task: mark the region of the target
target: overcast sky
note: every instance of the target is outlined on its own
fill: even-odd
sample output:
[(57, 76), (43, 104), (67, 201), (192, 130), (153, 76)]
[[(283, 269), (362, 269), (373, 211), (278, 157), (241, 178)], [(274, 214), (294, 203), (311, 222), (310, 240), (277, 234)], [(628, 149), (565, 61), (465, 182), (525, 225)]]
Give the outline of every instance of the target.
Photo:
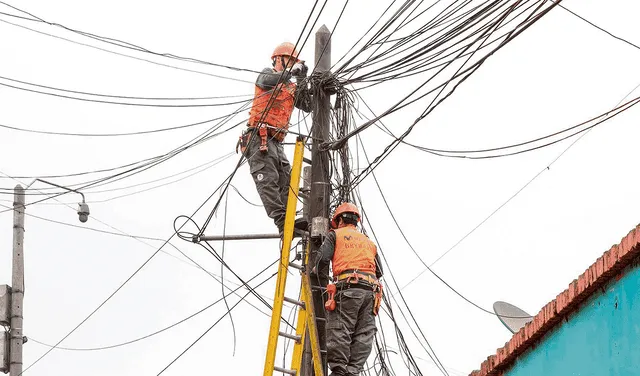
[[(511, 157), (481, 160), (443, 158), (401, 145), (374, 171), (383, 193), (409, 241), (428, 264), (436, 260), (538, 174), (534, 181), (436, 263), (432, 269), (464, 296), (488, 310), (501, 299), (534, 314), (639, 222), (637, 157), (638, 109), (634, 108), (593, 129), (557, 160), (575, 138), (535, 151)], [(558, 7), (492, 57), (416, 128), (407, 141), (437, 149), (483, 149), (511, 144), (552, 133), (606, 112), (625, 98), (638, 97), (640, 50), (609, 36)], [(148, 49), (256, 71), (270, 65), (270, 54), (277, 43), (296, 40), (314, 3), (310, 0), (290, 2), (133, 1), (23, 0), (10, 3), (50, 22), (139, 45)], [(165, 58), (113, 46), (53, 26), (0, 15), (0, 76), (64, 89), (114, 95), (149, 97), (206, 97), (252, 95), (255, 74)], [(26, 217), (24, 335), (43, 343), (55, 344), (90, 313), (163, 244), (156, 240), (137, 240)], [(239, 127), (136, 176), (84, 191), (92, 211), (88, 223), (80, 224), (74, 211), (80, 196), (73, 194), (27, 207), (27, 214), (84, 227), (161, 239), (171, 237), (175, 217), (192, 214), (233, 169), (238, 157), (233, 153)], [(221, 285), (168, 245), (98, 312), (60, 345), (72, 348), (104, 347), (132, 340), (173, 324), (222, 297)], [(168, 132), (122, 137), (82, 137), (43, 135), (1, 128), (0, 172), (29, 185), (33, 176), (66, 174), (110, 168), (163, 154), (199, 135), (212, 125), (201, 125)], [(189, 124), (228, 114), (241, 106), (164, 108), (93, 103), (32, 93), (0, 86), (0, 125), (57, 132), (96, 133), (134, 132)], [(497, 318), (466, 303), (427, 271), (401, 291), (433, 349), (452, 375), (468, 374), (511, 337)], [(195, 318), (156, 336), (125, 346), (99, 351), (53, 350), (25, 375), (156, 375), (228, 309), (220, 303)], [(163, 374), (167, 375), (256, 374), (262, 372), (269, 322), (266, 307), (253, 297), (233, 310), (235, 333), (228, 316)], [(394, 225), (371, 175), (360, 186), (369, 221), (400, 287), (425, 270)], [(562, 4), (614, 34), (640, 45), (640, 28), (636, 27), (640, 4), (631, 0), (591, 2), (564, 0)], [(336, 62), (379, 17), (388, 2), (350, 0), (334, 35), (331, 61)], [(279, 257), (277, 240), (226, 243), (224, 260), (246, 280)], [(251, 206), (232, 189), (228, 197), (227, 234), (275, 232), (262, 207)], [(365, 101), (378, 114), (415, 87), (420, 77), (386, 84), (361, 92)], [(0, 283), (11, 282), (12, 214), (4, 210), (0, 216)], [(220, 263), (199, 246), (175, 238), (170, 242), (215, 275), (220, 275)], [(395, 134), (401, 134), (426, 107), (418, 103), (383, 121)], [(392, 138), (373, 127), (362, 134), (362, 144), (372, 159)], [(438, 372), (404, 322), (399, 323), (425, 375)], [(232, 183), (252, 203), (260, 202), (245, 164)], [(323, 24), (333, 29), (344, 2), (329, 0), (313, 31)], [(25, 368), (49, 349), (31, 340), (24, 347)], [(11, 206), (14, 179), (2, 178), (0, 204)], [(223, 207), (206, 230), (208, 234), (222, 234), (224, 221)], [(97, 177), (92, 175), (49, 179), (60, 184), (75, 184)], [(392, 351), (398, 349), (388, 319), (383, 327)], [(398, 375), (406, 374), (400, 356), (388, 355)], [(313, 67), (313, 44), (306, 44), (300, 55)], [(201, 225), (215, 203), (211, 200), (194, 218)], [(257, 289), (268, 301), (273, 298), (273, 282)], [(290, 276), (289, 295), (294, 297), (299, 282)], [(226, 271), (224, 277), (232, 288), (239, 282)], [(0, 12), (20, 13), (0, 4)], [(228, 98), (195, 103), (229, 102)], [(31, 188), (49, 189), (38, 181)], [(27, 203), (43, 197), (30, 195)], [(113, 54), (91, 46), (131, 56)]]

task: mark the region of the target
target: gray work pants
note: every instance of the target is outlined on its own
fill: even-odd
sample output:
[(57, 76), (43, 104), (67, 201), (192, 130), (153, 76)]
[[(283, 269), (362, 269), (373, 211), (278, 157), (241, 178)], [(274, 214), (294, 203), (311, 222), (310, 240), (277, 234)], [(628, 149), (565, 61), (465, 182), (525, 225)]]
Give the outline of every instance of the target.
[(334, 376), (358, 376), (371, 352), (374, 336), (377, 330), (373, 313), (374, 297), (374, 292), (368, 289), (350, 288), (335, 293), (336, 309), (333, 311), (327, 311), (327, 318), (326, 337), (328, 365)]
[(246, 153), (251, 174), (267, 214), (274, 222), (277, 227), (282, 230), (284, 226), (286, 207), (290, 182), (290, 173), (291, 167), (284, 152), (283, 145), (279, 142), (268, 136), (268, 150), (265, 154), (259, 150), (260, 144), (260, 138), (258, 134), (254, 134), (249, 140)]

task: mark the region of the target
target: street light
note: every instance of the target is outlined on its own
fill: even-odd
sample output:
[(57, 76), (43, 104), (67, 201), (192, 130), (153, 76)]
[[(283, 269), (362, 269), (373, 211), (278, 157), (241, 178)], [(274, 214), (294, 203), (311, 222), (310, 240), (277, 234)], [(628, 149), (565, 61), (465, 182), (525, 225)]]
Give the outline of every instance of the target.
[[(0, 372), (9, 372), (11, 376), (18, 376), (22, 374), (22, 360), (23, 356), (22, 345), (27, 342), (27, 338), (23, 335), (23, 310), (24, 288), (24, 238), (25, 194), (25, 189), (19, 183), (14, 190), (14, 200), (13, 209), (14, 213), (13, 224), (13, 255), (12, 286), (0, 285), (0, 324), (5, 326), (9, 323), (9, 330), (4, 332), (4, 336), (0, 336)], [(72, 192), (80, 194), (82, 198), (77, 210), (80, 222), (85, 223), (88, 219), (90, 212), (83, 193), (42, 179), (36, 178), (26, 188), (38, 181)], [(11, 306), (8, 313), (6, 308), (7, 304)]]
[(34, 182), (38, 181), (72, 192), (82, 195), (82, 202), (78, 203), (78, 207), (77, 211), (79, 218), (80, 222), (85, 223), (87, 222), (90, 212), (88, 204), (85, 201), (85, 197), (83, 193), (79, 191), (47, 181), (42, 179), (36, 178), (24, 189), (28, 189)]

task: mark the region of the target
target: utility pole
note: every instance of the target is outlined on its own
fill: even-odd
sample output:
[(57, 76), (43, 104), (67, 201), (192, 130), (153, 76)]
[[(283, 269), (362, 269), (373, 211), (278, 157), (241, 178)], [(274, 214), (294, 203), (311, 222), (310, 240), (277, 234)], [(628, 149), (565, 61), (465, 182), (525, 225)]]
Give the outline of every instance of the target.
[(23, 243), (25, 230), (24, 225), (25, 195), (22, 186), (18, 184), (14, 190), (13, 242), (13, 262), (12, 275), (11, 298), (10, 339), (10, 366), (9, 368), (10, 376), (17, 376), (22, 374), (23, 362), (22, 363), (23, 331), (23, 310), (24, 288), (24, 262)]
[[(330, 196), (331, 187), (329, 177), (329, 160), (326, 152), (320, 151), (320, 143), (329, 140), (330, 122), (330, 94), (323, 90), (323, 88), (314, 89), (313, 130), (311, 178), (309, 208), (309, 214), (311, 222), (310, 260), (315, 260), (322, 237), (328, 232)], [(326, 286), (328, 281), (312, 277), (311, 282), (320, 349), (323, 353), (322, 357), (325, 374), (327, 373), (325, 319), (324, 305), (322, 293), (322, 288)], [(315, 72), (323, 73), (328, 72), (331, 66), (331, 34), (328, 28), (324, 24), (315, 34)], [(310, 346), (306, 342), (301, 375), (310, 376), (314, 375)]]

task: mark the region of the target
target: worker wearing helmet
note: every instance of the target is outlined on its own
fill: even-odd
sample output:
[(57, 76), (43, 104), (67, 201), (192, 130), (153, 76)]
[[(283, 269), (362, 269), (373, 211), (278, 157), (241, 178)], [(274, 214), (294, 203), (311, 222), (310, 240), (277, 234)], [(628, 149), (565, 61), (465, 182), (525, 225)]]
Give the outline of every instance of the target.
[[(249, 168), (258, 192), (268, 216), (273, 220), (282, 236), (283, 232), (287, 199), (289, 191), (291, 167), (283, 149), (282, 143), (286, 136), (292, 111), (296, 107), (306, 112), (311, 112), (311, 96), (305, 78), (308, 70), (304, 62), (300, 60), (293, 44), (286, 42), (276, 47), (272, 55), (272, 68), (266, 68), (258, 75), (255, 85), (255, 93), (247, 127), (240, 138), (239, 145), (248, 160)], [(296, 222), (296, 228), (306, 230), (307, 222), (299, 218)], [(291, 81), (292, 77), (296, 78), (296, 84)]]
[[(328, 274), (328, 263), (331, 262), (335, 287), (335, 295), (329, 294), (330, 302), (325, 306), (327, 315), (326, 328), (327, 360), (333, 376), (358, 376), (371, 352), (374, 336), (377, 330), (375, 320), (382, 296), (382, 291), (379, 279), (382, 275), (382, 271), (376, 245), (356, 227), (361, 218), (356, 206), (351, 203), (343, 203), (335, 210), (331, 223), (331, 227), (318, 252), (318, 258), (313, 273)], [(330, 283), (327, 290), (334, 290)]]

